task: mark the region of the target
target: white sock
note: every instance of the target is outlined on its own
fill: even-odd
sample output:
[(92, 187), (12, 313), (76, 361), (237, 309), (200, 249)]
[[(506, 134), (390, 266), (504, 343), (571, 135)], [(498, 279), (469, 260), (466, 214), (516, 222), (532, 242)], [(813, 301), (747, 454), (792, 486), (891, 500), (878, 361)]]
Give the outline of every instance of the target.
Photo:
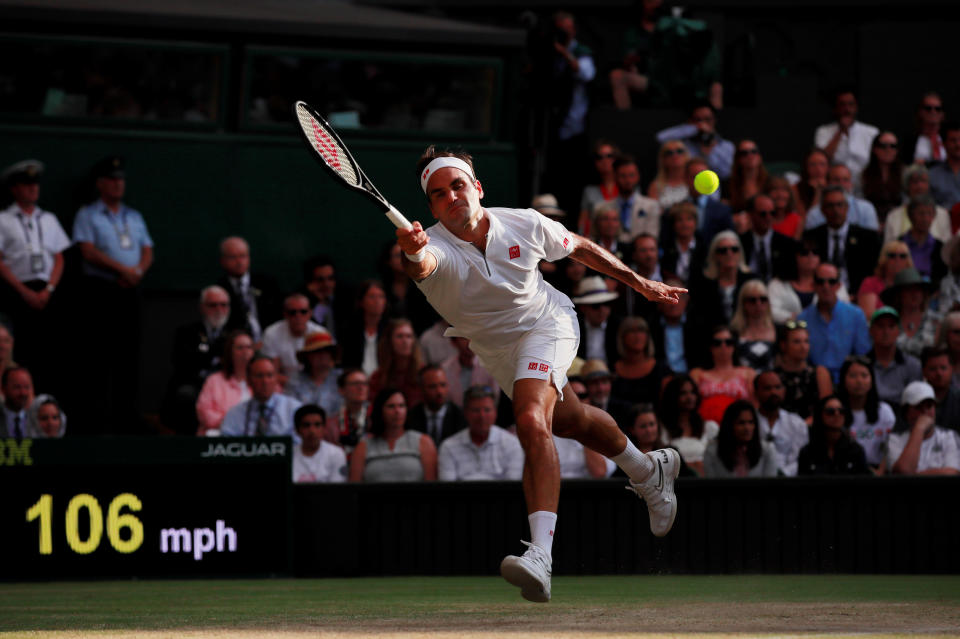
[(532, 537), (532, 543), (540, 547), (546, 552), (548, 556), (552, 556), (552, 547), (557, 517), (556, 513), (545, 511), (537, 511), (528, 515), (528, 519)]
[(651, 476), (655, 469), (653, 463), (647, 455), (638, 450), (628, 438), (626, 448), (621, 453), (610, 458), (635, 482), (641, 482), (647, 479)]

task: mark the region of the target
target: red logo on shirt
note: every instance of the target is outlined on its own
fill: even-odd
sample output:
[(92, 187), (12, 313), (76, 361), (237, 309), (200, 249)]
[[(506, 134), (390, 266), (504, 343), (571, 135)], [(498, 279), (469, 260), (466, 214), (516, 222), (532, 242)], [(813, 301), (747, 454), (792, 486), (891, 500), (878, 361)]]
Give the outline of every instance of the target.
[(545, 372), (549, 370), (549, 365), (541, 363), (539, 366), (539, 370), (542, 372)]
[(564, 248), (567, 248), (569, 243), (569, 238), (565, 237), (563, 241), (563, 244)]
[(514, 245), (509, 248), (509, 255), (510, 259), (515, 259), (520, 257), (520, 249), (518, 245)]
[(528, 366), (528, 370), (537, 370), (538, 366), (539, 365), (535, 362), (531, 362)]

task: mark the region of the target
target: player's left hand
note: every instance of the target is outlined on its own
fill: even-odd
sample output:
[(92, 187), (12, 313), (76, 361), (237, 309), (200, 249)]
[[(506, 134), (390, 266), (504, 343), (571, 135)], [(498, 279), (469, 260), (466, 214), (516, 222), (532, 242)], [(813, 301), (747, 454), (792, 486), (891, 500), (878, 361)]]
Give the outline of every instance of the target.
[(687, 293), (687, 289), (678, 287), (669, 286), (663, 283), (651, 280), (642, 279), (641, 285), (634, 288), (647, 299), (654, 302), (665, 302), (675, 304), (679, 302), (680, 296)]

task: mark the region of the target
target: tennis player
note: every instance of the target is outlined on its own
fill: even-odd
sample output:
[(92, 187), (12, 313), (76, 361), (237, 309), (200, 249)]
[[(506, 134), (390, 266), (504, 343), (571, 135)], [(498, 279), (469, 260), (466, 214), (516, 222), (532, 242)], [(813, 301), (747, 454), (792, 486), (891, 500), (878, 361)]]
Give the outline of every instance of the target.
[(652, 301), (676, 301), (685, 290), (642, 278), (607, 251), (531, 209), (483, 208), (480, 202), (484, 194), (468, 154), (437, 150), (430, 146), (418, 162), (418, 174), (433, 217), (439, 222), (426, 230), (416, 221), (411, 229), (397, 229), (397, 239), (405, 257), (404, 268), (440, 315), (451, 324), (445, 335), (469, 338), (471, 348), (513, 401), (518, 436), (525, 453), (523, 484), (532, 539), (523, 555), (504, 558), (500, 573), (530, 601), (550, 601), (551, 556), (561, 478), (557, 455), (551, 434), (571, 438), (615, 461), (630, 477), (630, 487), (647, 503), (652, 533), (661, 537), (670, 530), (677, 512), (673, 484), (679, 470), (680, 456), (670, 448), (643, 454), (629, 442), (611, 417), (600, 409), (582, 404), (568, 386), (566, 372), (576, 355), (580, 336), (577, 318), (571, 300), (544, 281), (537, 266), (540, 260), (554, 261), (568, 256), (597, 271), (625, 283)]

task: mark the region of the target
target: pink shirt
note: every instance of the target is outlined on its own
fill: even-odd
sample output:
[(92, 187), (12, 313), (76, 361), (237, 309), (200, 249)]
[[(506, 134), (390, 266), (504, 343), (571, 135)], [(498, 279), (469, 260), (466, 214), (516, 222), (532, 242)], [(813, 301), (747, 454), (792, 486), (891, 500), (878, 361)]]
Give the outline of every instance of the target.
[(232, 377), (228, 378), (220, 371), (210, 375), (205, 381), (196, 404), (197, 416), (201, 429), (206, 430), (219, 428), (221, 422), (229, 409), (250, 397), (250, 390), (246, 382)]

